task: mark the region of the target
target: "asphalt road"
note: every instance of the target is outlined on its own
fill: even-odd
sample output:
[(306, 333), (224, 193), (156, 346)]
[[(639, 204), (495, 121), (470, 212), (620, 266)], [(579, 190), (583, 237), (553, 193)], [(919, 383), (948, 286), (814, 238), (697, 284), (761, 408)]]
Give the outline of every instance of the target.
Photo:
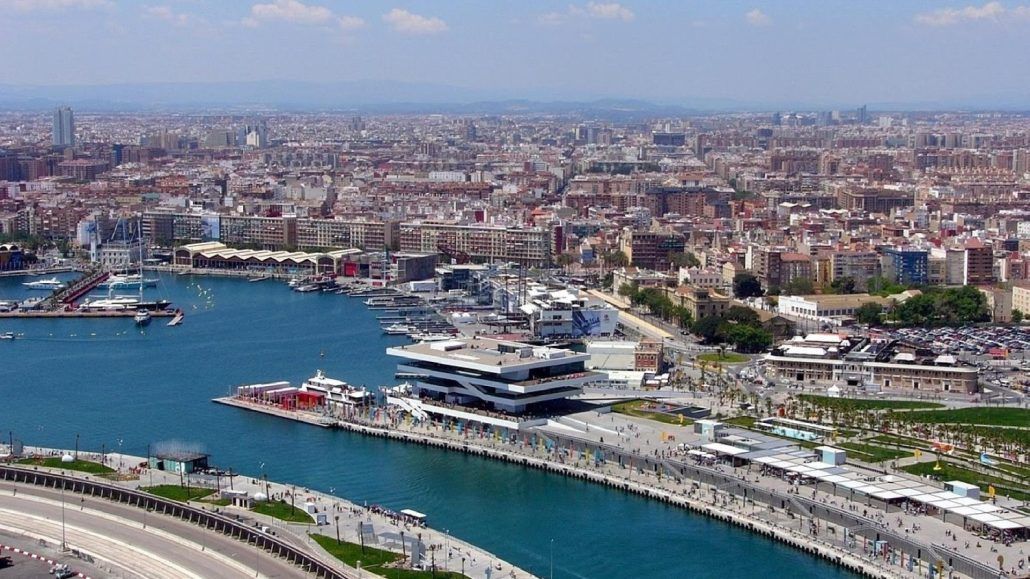
[[(95, 559), (98, 567), (110, 569), (111, 575), (146, 578), (271, 577), (305, 577), (300, 569), (244, 543), (171, 517), (148, 512), (145, 517), (143, 510), (100, 499), (94, 499), (69, 492), (65, 494), (64, 531), (68, 546), (89, 554)], [(59, 545), (62, 539), (62, 509), (60, 492), (17, 484), (16, 495), (12, 484), (0, 485), (0, 528)]]

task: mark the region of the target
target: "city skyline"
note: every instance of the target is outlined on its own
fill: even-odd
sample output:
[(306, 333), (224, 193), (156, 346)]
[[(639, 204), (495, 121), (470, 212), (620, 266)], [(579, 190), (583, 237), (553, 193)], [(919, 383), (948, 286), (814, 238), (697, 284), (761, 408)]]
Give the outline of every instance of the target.
[[(1030, 86), (1024, 75), (1016, 74), (1018, 55), (1029, 51), (1030, 5), (1008, 2), (880, 2), (856, 4), (803, 2), (722, 2), (718, 3), (616, 2), (555, 3), (538, 1), (499, 6), (462, 2), (411, 2), (397, 5), (360, 2), (277, 0), (214, 3), (201, 0), (168, 0), (154, 3), (125, 0), (0, 0), (0, 19), (11, 32), (0, 40), (3, 51), (27, 56), (10, 61), (0, 100), (41, 99), (63, 87), (92, 87), (85, 98), (109, 98), (101, 88), (111, 84), (128, 92), (182, 85), (195, 91), (212, 84), (240, 85), (308, 83), (315, 87), (357, 86), (353, 94), (342, 90), (337, 105), (396, 101), (395, 88), (425, 99), (405, 98), (410, 102), (465, 102), (527, 99), (542, 101), (591, 101), (599, 99), (637, 99), (696, 108), (843, 107), (866, 103), (929, 108), (1020, 108), (1030, 101)], [(239, 103), (255, 99), (242, 89)], [(134, 58), (110, 58), (130, 50)]]

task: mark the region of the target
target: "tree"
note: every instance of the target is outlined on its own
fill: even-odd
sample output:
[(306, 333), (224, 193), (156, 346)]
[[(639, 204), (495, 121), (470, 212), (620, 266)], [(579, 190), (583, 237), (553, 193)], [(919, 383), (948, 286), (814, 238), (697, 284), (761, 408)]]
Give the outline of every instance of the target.
[(677, 307), (676, 312), (676, 316), (678, 320), (680, 327), (687, 329), (691, 328), (694, 320), (690, 310), (684, 307)]
[(692, 331), (703, 339), (707, 343), (713, 343), (723, 341), (722, 327), (724, 323), (723, 319), (718, 316), (710, 315), (699, 319), (693, 323)]
[(560, 267), (565, 268), (572, 264), (576, 261), (574, 256), (570, 254), (564, 253), (556, 256), (556, 262)]
[(810, 278), (802, 277), (798, 277), (789, 281), (783, 289), (784, 293), (788, 295), (811, 295), (814, 291), (814, 286), (812, 281)]
[(609, 267), (613, 267), (615, 268), (628, 266), (631, 263), (628, 257), (623, 251), (615, 250), (605, 254), (603, 258), (605, 264)]
[(701, 264), (698, 258), (691, 252), (670, 253), (669, 258), (670, 262), (677, 267), (700, 267)]
[(639, 288), (636, 282), (630, 283), (624, 283), (618, 288), (617, 292), (620, 296), (628, 298), (632, 301), (633, 297), (639, 292)]
[(741, 352), (752, 353), (759, 352), (769, 347), (773, 341), (772, 335), (762, 328), (753, 326), (737, 324), (735, 325), (730, 325), (727, 332), (727, 338), (734, 345), (736, 350)]
[(908, 289), (904, 286), (896, 283), (882, 276), (875, 276), (867, 279), (867, 287), (870, 294), (880, 295), (886, 297), (886, 296), (900, 293)]
[(760, 281), (752, 274), (744, 272), (735, 275), (732, 282), (734, 296), (739, 299), (743, 299), (751, 297), (760, 297), (763, 293)]
[(879, 303), (873, 302), (867, 302), (858, 307), (855, 311), (855, 318), (860, 324), (875, 325), (880, 322), (880, 317), (883, 311), (883, 307)]
[(1023, 319), (1024, 319), (1024, 315), (1022, 311), (1017, 309), (1013, 309), (1011, 313), (1011, 318), (1013, 323), (1018, 324), (1022, 323)]
[(741, 306), (732, 306), (723, 312), (722, 316), (725, 320), (739, 324), (751, 326), (756, 326), (760, 325), (758, 313), (749, 308)]
[(853, 277), (848, 276), (845, 276), (832, 280), (830, 287), (835, 294), (850, 294), (855, 293), (856, 283)]

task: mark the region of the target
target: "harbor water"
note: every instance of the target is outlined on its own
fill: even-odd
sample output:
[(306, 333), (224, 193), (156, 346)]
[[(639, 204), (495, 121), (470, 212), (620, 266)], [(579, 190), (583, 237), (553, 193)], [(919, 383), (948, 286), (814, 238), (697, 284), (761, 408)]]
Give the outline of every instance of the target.
[[(555, 578), (796, 577), (853, 577), (833, 565), (731, 525), (602, 486), (486, 459), (310, 426), (211, 403), (238, 384), (284, 380), (299, 383), (321, 368), (331, 377), (366, 386), (393, 385), (394, 363), (384, 355), (386, 346), (408, 342), (404, 336), (383, 336), (374, 315), (358, 299), (330, 294), (292, 292), (281, 282), (162, 274), (158, 287), (146, 290), (147, 297), (169, 299), (187, 313), (182, 327), (167, 327), (160, 318), (141, 331), (128, 319), (0, 319), (0, 332), (23, 334), (19, 339), (0, 342), (0, 433), (33, 445), (73, 447), (92, 450), (109, 449), (144, 455), (149, 444), (173, 440), (200, 444), (218, 466), (337, 494), (352, 501), (427, 512), (430, 523), (542, 577), (549, 576), (552, 550)], [(42, 295), (20, 285), (33, 277), (4, 277), (0, 279), (0, 300)]]

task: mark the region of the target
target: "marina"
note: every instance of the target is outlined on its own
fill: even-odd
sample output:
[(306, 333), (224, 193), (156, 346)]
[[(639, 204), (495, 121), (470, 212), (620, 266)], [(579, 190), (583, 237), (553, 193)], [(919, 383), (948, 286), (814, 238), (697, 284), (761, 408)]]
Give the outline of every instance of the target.
[[(160, 285), (174, 303), (190, 314), (190, 322), (172, 332), (148, 331), (148, 335), (111, 333), (75, 319), (58, 319), (45, 327), (20, 319), (4, 320), (0, 329), (26, 334), (4, 347), (9, 359), (4, 376), (32, 376), (34, 352), (43, 356), (59, 338), (68, 354), (66, 363), (50, 369), (49, 393), (74, 403), (56, 408), (39, 397), (11, 394), (30, 391), (18, 380), (0, 380), (0, 391), (11, 399), (4, 412), (5, 424), (29, 444), (69, 447), (80, 432), (82, 446), (116, 448), (143, 454), (157, 432), (163, 439), (200, 440), (223, 464), (258, 473), (261, 464), (269, 477), (336, 493), (353, 501), (383, 504), (397, 511), (408, 507), (429, 514), (434, 524), (539, 576), (546, 576), (551, 538), (555, 539), (555, 577), (680, 577), (685, 574), (708, 576), (711, 560), (737, 560), (736, 572), (747, 575), (788, 573), (793, 577), (851, 577), (844, 570), (757, 534), (609, 487), (509, 463), (445, 451), (430, 445), (405, 445), (340, 429), (312, 428), (291, 421), (210, 403), (230, 384), (258, 383), (273, 376), (297, 384), (311, 377), (313, 367), (357, 385), (393, 384), (396, 363), (385, 356), (386, 347), (408, 343), (406, 336), (382, 336), (379, 321), (361, 302), (324, 294), (296, 294), (279, 283), (247, 283), (245, 278), (162, 275)], [(705, 559), (654, 556), (655, 544), (689, 545), (706, 553)], [(616, 539), (601, 521), (618, 520), (634, 525), (635, 533)], [(182, 364), (182, 357), (234, 360), (232, 364)], [(93, 375), (102, 363), (106, 377), (83, 389), (80, 377)], [(26, 294), (0, 284), (0, 295), (18, 299)], [(124, 396), (129, 391), (145, 392), (144, 407), (154, 411), (140, 412), (141, 399)], [(143, 356), (151, 360), (145, 371), (137, 362)], [(603, 515), (586, 506), (604, 503)], [(212, 295), (218, 299), (215, 308), (206, 306)], [(504, 538), (519, 536), (518, 546)], [(493, 513), (489, 518), (469, 513)]]

